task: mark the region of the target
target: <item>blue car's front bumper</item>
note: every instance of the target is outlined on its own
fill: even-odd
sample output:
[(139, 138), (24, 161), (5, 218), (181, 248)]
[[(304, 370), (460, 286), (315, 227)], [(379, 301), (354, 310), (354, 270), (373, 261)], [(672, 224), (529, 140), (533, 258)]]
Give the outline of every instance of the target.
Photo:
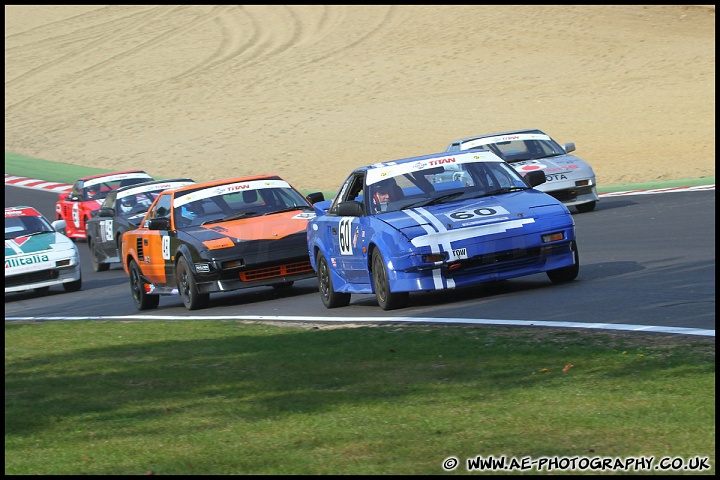
[(527, 248), (506, 250), (477, 256), (440, 265), (433, 268), (422, 267), (398, 268), (402, 263), (396, 260), (390, 264), (395, 268), (388, 270), (391, 290), (395, 292), (408, 291), (428, 291), (467, 286), (541, 273), (573, 265), (575, 260), (571, 242), (565, 242)]

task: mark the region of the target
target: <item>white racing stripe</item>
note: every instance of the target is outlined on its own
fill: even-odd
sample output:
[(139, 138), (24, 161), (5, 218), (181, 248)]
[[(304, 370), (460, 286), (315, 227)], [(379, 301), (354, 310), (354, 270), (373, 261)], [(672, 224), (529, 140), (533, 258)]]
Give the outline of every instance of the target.
[(446, 230), (438, 232), (433, 235), (423, 236), (413, 238), (412, 242), (414, 246), (422, 246), (434, 244), (450, 245), (450, 242), (463, 239), (470, 237), (484, 236), (499, 233), (503, 233), (510, 229), (518, 228), (522, 228), (525, 224), (534, 223), (534, 218), (525, 218), (527, 219), (513, 220), (497, 223), (474, 226), (450, 231)]
[[(428, 234), (420, 238), (429, 239), (425, 245), (430, 246), (432, 253), (436, 253), (447, 252), (450, 257), (452, 257), (452, 248), (449, 240), (442, 244), (443, 250), (441, 250), (440, 245), (437, 240), (441, 238), (440, 233), (447, 231), (444, 225), (425, 209), (420, 208), (416, 209), (402, 210), (420, 225)], [(455, 284), (454, 279), (444, 279), (440, 269), (433, 269), (433, 278), (435, 289), (439, 290), (445, 288), (445, 280), (447, 284), (447, 288), (454, 288)], [(432, 225), (427, 225), (428, 221)]]
[[(415, 247), (430, 246), (432, 253), (447, 252), (449, 260), (456, 260), (453, 251), (452, 242), (459, 240), (505, 232), (510, 229), (521, 228), (526, 224), (535, 222), (534, 218), (528, 218), (516, 220), (510, 220), (498, 223), (480, 225), (450, 230), (435, 216), (424, 208), (402, 210), (414, 220), (425, 230), (427, 234), (413, 238), (411, 242)], [(435, 289), (442, 289), (443, 280), (440, 270), (436, 269), (434, 273)], [(447, 288), (455, 288), (454, 279), (446, 279)]]

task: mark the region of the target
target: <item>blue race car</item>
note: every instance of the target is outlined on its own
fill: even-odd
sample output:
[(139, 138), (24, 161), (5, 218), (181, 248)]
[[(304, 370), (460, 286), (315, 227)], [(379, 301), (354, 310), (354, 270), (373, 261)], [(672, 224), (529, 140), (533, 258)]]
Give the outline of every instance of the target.
[(575, 280), (579, 271), (579, 259), (573, 219), (567, 207), (551, 196), (533, 188), (547, 180), (543, 171), (529, 172), (524, 178), (505, 161), (489, 151), (480, 149), (466, 152), (440, 153), (374, 164), (355, 169), (341, 187), (335, 199), (315, 203), (316, 217), (308, 222), (308, 246), (311, 264), (316, 272), (322, 301), (327, 308), (348, 306), (352, 294), (375, 294), (382, 310), (406, 307), (410, 292), (449, 289), (546, 272), (553, 284)]

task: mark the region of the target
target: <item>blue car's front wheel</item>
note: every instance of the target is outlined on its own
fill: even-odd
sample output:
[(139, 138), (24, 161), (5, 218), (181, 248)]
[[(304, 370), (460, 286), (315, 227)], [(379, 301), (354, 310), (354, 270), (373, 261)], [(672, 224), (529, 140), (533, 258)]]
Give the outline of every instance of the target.
[(387, 272), (384, 261), (379, 249), (375, 249), (372, 258), (372, 275), (374, 283), (376, 296), (379, 306), (384, 310), (390, 310), (399, 308), (403, 308), (408, 305), (409, 296), (409, 292), (392, 292), (390, 286)]
[(545, 272), (552, 283), (565, 283), (573, 280), (579, 275), (579, 255), (576, 241), (571, 242), (571, 250), (573, 251), (574, 259), (574, 265), (573, 265)]
[(335, 291), (333, 287), (330, 268), (322, 252), (318, 252), (316, 261), (317, 267), (317, 274), (319, 290), (323, 304), (327, 308), (332, 308), (341, 307), (349, 305), (351, 297), (351, 293), (339, 293)]

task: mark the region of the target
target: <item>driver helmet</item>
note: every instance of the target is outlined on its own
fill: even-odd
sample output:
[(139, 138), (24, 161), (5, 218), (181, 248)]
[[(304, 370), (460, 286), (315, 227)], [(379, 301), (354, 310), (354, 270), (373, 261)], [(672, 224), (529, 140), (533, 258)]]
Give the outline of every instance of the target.
[(194, 220), (198, 215), (202, 213), (202, 208), (200, 204), (194, 203), (189, 203), (182, 206), (181, 209), (181, 216), (190, 221)]
[(386, 211), (389, 202), (395, 200), (391, 197), (396, 184), (394, 179), (388, 179), (380, 182), (374, 187), (373, 200), (377, 211)]
[(87, 195), (89, 199), (93, 199), (97, 196), (99, 192), (98, 187), (93, 185), (93, 186), (88, 187), (87, 191)]
[(128, 196), (123, 198), (121, 202), (121, 211), (126, 214), (130, 213), (136, 205), (136, 201), (134, 196), (130, 195)]

